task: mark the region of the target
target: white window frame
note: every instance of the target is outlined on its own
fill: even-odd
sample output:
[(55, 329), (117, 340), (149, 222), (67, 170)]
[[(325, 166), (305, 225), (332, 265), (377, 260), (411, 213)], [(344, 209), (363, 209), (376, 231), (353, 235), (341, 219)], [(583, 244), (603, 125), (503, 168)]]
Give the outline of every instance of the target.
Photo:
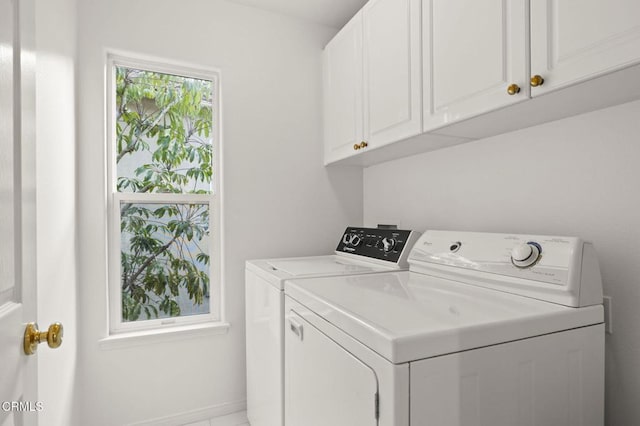
[[(204, 322), (213, 325), (229, 326), (225, 321), (222, 250), (223, 238), (221, 199), (222, 178), (221, 149), (222, 124), (220, 82), (221, 78), (219, 70), (209, 68), (205, 69), (169, 61), (136, 57), (111, 53), (107, 53), (106, 67), (106, 91), (107, 191), (108, 291), (109, 335), (148, 330), (176, 329), (188, 330), (190, 325), (202, 326)], [(214, 173), (212, 178), (210, 194), (174, 194), (117, 192), (116, 136), (116, 113), (115, 109), (116, 69), (117, 65), (125, 67), (212, 81), (213, 88), (212, 164)], [(209, 205), (209, 241), (210, 313), (204, 314), (126, 322), (122, 321), (122, 314), (120, 207), (121, 202), (146, 203), (200, 203)]]

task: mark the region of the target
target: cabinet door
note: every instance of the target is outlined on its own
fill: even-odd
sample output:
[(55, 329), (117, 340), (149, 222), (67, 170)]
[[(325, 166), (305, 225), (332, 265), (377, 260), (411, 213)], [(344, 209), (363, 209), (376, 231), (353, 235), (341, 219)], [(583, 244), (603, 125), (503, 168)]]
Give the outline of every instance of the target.
[(365, 137), (369, 149), (416, 135), (421, 133), (421, 67), (420, 36), (420, 0), (372, 0), (362, 9), (363, 17), (364, 79), (364, 121)]
[[(528, 9), (526, 0), (423, 0), (423, 13), (424, 103), (424, 131), (430, 130), (528, 99), (530, 91), (527, 64), (528, 53), (527, 36)], [(513, 84), (519, 85), (520, 92), (509, 96), (507, 87)]]
[(363, 363), (294, 312), (289, 311), (285, 323), (285, 424), (297, 426), (377, 426), (377, 378), (373, 370)]
[(532, 89), (532, 95), (535, 96), (556, 88), (576, 83), (625, 66), (640, 62), (640, 1), (634, 0), (531, 0), (531, 74), (544, 77), (544, 84)]
[(354, 145), (363, 141), (363, 131), (362, 94), (363, 90), (362, 75), (362, 16), (360, 11), (335, 37), (326, 47), (323, 54), (324, 120), (325, 164), (344, 158), (355, 153)]

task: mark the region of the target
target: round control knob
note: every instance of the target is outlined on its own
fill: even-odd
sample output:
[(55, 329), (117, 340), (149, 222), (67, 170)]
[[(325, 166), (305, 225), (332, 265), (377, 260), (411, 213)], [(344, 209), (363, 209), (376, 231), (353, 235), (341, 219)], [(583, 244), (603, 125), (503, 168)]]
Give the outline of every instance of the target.
[(351, 239), (351, 245), (355, 246), (357, 247), (362, 241), (362, 240), (358, 235), (354, 234), (352, 234)]
[(350, 244), (351, 240), (351, 235), (347, 233), (345, 233), (342, 239), (342, 242), (347, 245)]
[(540, 245), (534, 242), (527, 242), (529, 243), (519, 245), (514, 247), (511, 253), (511, 260), (514, 266), (521, 268), (526, 268), (536, 263), (540, 257), (541, 249)]
[(383, 251), (385, 252), (389, 252), (394, 248), (396, 244), (396, 240), (392, 238), (383, 238), (382, 241), (383, 247)]

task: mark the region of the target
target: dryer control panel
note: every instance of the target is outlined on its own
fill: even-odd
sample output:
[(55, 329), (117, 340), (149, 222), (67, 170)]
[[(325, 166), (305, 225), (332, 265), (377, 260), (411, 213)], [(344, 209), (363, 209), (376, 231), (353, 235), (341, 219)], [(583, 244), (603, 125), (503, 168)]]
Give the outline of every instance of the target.
[(406, 230), (370, 228), (348, 227), (345, 231), (340, 240), (336, 249), (337, 253), (347, 253), (380, 260), (396, 263), (401, 262), (403, 253), (408, 254), (418, 236), (415, 231)]

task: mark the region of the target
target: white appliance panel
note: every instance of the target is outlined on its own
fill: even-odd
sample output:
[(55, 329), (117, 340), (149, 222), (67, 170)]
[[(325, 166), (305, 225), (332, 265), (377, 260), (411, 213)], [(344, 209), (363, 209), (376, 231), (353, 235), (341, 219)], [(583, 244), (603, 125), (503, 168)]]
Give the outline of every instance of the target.
[(245, 279), (246, 299), (246, 346), (247, 368), (247, 394), (248, 418), (252, 426), (278, 426), (283, 424), (283, 404), (282, 383), (284, 374), (282, 357), (283, 345), (283, 339), (282, 335), (283, 323), (282, 313), (283, 307), (283, 293), (279, 290), (251, 271), (247, 270)]
[(602, 325), (593, 326), (420, 361), (411, 363), (411, 388), (410, 392), (411, 425), (430, 426), (473, 426), (480, 425), (503, 426), (602, 426), (604, 417), (603, 405), (604, 391), (604, 334)]
[(331, 256), (321, 256), (313, 258), (283, 259), (270, 260), (268, 263), (274, 270), (278, 270), (290, 275), (292, 278), (295, 277), (313, 275), (336, 275), (366, 273), (388, 270), (388, 268), (372, 264), (358, 263), (348, 260), (340, 256), (335, 255)]
[[(582, 247), (582, 241), (577, 238), (506, 234), (496, 234), (459, 232), (431, 231), (424, 235), (415, 246), (410, 256), (412, 262), (427, 262), (518, 278), (522, 278), (562, 286), (567, 286), (569, 279), (569, 272), (572, 268), (577, 254), (581, 255)], [(525, 244), (530, 241), (537, 242), (542, 248), (540, 259), (532, 268), (519, 268), (513, 265), (511, 258), (512, 251), (517, 245)], [(455, 252), (451, 250), (452, 245), (459, 243), (459, 247)]]
[[(442, 277), (471, 284), (573, 307), (602, 304), (602, 286), (597, 257), (592, 245), (577, 238), (569, 237), (444, 231), (427, 231), (416, 243), (409, 256), (410, 270)], [(522, 253), (530, 253), (530, 257), (521, 259)]]
[(260, 276), (267, 282), (280, 290), (284, 290), (284, 281), (288, 279), (325, 276), (357, 274), (384, 272), (396, 269), (387, 265), (368, 261), (360, 260), (353, 255), (332, 255), (290, 258), (251, 260), (246, 262), (246, 269)]
[(285, 338), (285, 356), (287, 363), (285, 382), (285, 424), (293, 426), (377, 426), (378, 411), (377, 406), (378, 384), (375, 372), (369, 367), (327, 337), (293, 311), (287, 312)]
[(285, 286), (286, 294), (320, 315), (326, 320), (395, 364), (559, 331), (603, 322), (603, 310), (601, 305), (577, 309), (416, 273), (406, 272), (394, 272), (374, 275), (321, 278), (288, 281)]
[[(392, 425), (397, 426), (409, 426), (409, 363), (399, 364), (392, 364), (378, 354), (340, 330), (304, 306), (285, 295), (285, 312), (293, 311), (320, 332), (327, 336), (338, 345), (375, 371), (378, 383), (379, 399), (379, 413), (378, 426)], [(289, 367), (287, 362), (285, 370)]]

